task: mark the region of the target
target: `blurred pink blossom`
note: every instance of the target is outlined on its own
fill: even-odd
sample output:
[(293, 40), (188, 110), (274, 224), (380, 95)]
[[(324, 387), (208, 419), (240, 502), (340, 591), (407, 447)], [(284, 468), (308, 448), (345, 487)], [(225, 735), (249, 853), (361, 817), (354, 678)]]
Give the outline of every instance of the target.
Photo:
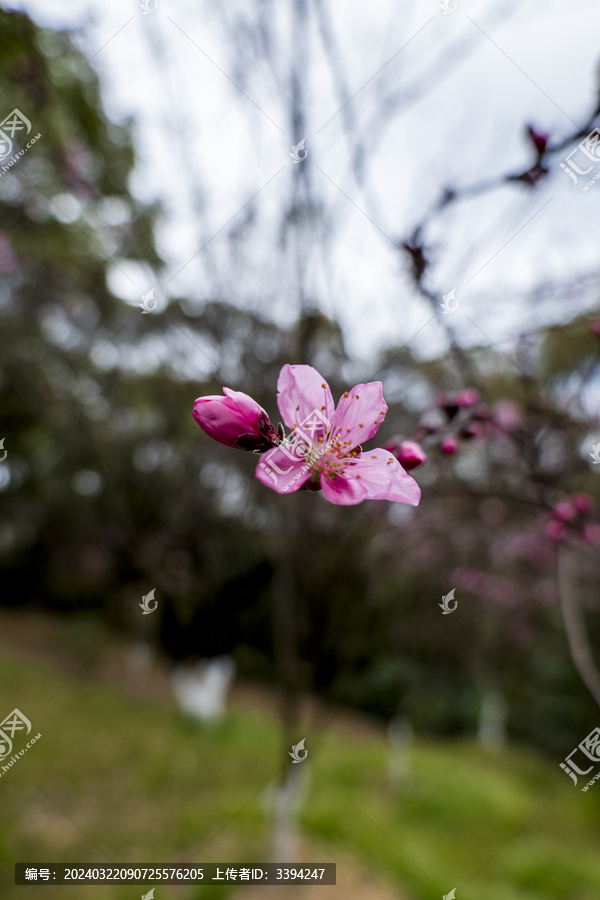
[(475, 388), (467, 387), (459, 391), (455, 396), (455, 401), (459, 407), (469, 407), (479, 402), (480, 398), (480, 394)]
[(584, 526), (582, 532), (584, 539), (589, 543), (595, 545), (600, 545), (600, 525), (593, 523), (589, 523)]
[(579, 513), (586, 514), (592, 511), (594, 504), (593, 498), (588, 493), (578, 493), (572, 497), (572, 504)]
[(553, 540), (559, 541), (563, 539), (566, 533), (566, 528), (563, 522), (554, 518), (548, 521), (545, 527), (545, 532), (547, 536)]
[(569, 501), (561, 501), (555, 505), (552, 511), (552, 515), (557, 519), (564, 522), (572, 522), (577, 516), (577, 510), (573, 504)]
[(499, 401), (494, 405), (492, 415), (494, 423), (503, 431), (508, 432), (515, 430), (523, 426), (524, 420), (523, 414), (521, 409), (517, 403), (508, 399), (504, 399)]

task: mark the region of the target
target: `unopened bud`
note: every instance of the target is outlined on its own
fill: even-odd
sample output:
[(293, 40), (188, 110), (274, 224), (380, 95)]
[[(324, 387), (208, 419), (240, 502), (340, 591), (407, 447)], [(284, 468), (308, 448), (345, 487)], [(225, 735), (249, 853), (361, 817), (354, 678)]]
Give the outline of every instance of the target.
[(459, 446), (459, 442), (457, 438), (451, 435), (442, 439), (440, 444), (440, 448), (444, 454), (448, 455), (452, 455), (457, 451)]
[(388, 443), (384, 445), (384, 449), (393, 454), (398, 460), (405, 471), (410, 471), (422, 465), (427, 460), (427, 454), (416, 441), (397, 439), (392, 438)]

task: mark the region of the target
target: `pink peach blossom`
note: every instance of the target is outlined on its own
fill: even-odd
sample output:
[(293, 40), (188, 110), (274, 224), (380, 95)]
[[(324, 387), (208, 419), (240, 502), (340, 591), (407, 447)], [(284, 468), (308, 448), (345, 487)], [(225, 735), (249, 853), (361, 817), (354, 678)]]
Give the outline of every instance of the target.
[(367, 499), (384, 499), (416, 506), (420, 498), (420, 490), (415, 480), (406, 473), (396, 458), (388, 451), (380, 448), (364, 451), (361, 445), (375, 435), (387, 411), (380, 382), (361, 384), (344, 393), (336, 408), (329, 386), (313, 367), (306, 365), (284, 365), (278, 379), (278, 405), (284, 423), (292, 432), (279, 446), (263, 454), (256, 470), (257, 479), (280, 494), (298, 491), (305, 483), (308, 489), (322, 489), (327, 500), (338, 505), (355, 505)]

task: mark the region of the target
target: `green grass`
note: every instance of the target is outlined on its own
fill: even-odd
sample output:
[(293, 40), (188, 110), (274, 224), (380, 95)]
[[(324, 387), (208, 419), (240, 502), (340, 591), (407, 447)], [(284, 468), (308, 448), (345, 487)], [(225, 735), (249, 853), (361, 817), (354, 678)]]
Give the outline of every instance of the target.
[[(215, 729), (187, 721), (162, 704), (142, 701), (79, 675), (65, 685), (71, 673), (43, 664), (4, 659), (0, 664), (0, 695), (2, 718), (16, 706), (29, 717), (42, 738), (0, 778), (0, 898), (40, 898), (139, 898), (147, 888), (112, 886), (57, 888), (14, 887), (14, 862), (124, 863), (227, 862), (238, 864), (268, 860), (270, 844), (268, 798), (283, 760), (280, 730), (257, 710), (255, 715), (237, 713)], [(311, 782), (301, 813), (302, 834), (316, 853), (306, 862), (351, 859), (416, 900), (436, 900), (456, 886), (458, 900), (592, 900), (600, 898), (600, 786), (585, 793), (576, 790), (555, 764), (515, 747), (500, 754), (487, 753), (468, 742), (416, 742), (413, 754), (413, 779), (400, 792), (389, 790), (387, 756), (384, 737), (351, 737), (335, 730), (335, 721), (326, 735), (307, 736)], [(164, 887), (157, 891), (157, 900), (225, 897), (221, 889)]]

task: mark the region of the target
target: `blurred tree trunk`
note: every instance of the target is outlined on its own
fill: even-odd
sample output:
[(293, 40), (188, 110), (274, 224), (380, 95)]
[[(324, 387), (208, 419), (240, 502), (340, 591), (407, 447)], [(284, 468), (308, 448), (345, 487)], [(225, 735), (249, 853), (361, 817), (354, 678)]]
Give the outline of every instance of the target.
[(296, 819), (301, 781), (297, 770), (303, 767), (301, 763), (293, 763), (289, 754), (300, 738), (298, 731), (301, 684), (300, 677), (297, 588), (294, 570), (294, 558), (297, 536), (296, 524), (293, 513), (284, 516), (272, 542), (274, 573), (271, 588), (274, 654), (278, 682), (282, 731), (281, 761), (282, 767), (274, 798), (272, 851), (274, 861), (291, 863), (296, 858), (297, 838), (297, 828)]
[(579, 600), (577, 588), (577, 562), (575, 553), (570, 547), (560, 547), (558, 555), (558, 581), (560, 602), (571, 656), (581, 678), (600, 707), (600, 677), (589, 642), (587, 635), (583, 612)]
[(388, 727), (388, 746), (389, 750), (388, 761), (388, 777), (391, 790), (398, 791), (409, 786), (413, 778), (413, 767), (411, 751), (414, 737), (414, 731), (408, 719), (399, 713), (390, 720)]
[(478, 642), (474, 648), (473, 671), (473, 680), (480, 700), (477, 730), (477, 740), (484, 746), (502, 746), (506, 741), (506, 724), (508, 716), (508, 706), (506, 698), (500, 687), (498, 674), (502, 665), (499, 660), (494, 658), (494, 652), (498, 642), (500, 625), (498, 617), (489, 605), (483, 605)]
[(480, 743), (486, 746), (502, 747), (506, 741), (506, 725), (508, 709), (504, 695), (497, 687), (490, 684), (482, 684), (479, 689), (480, 699), (480, 706), (478, 728), (478, 739)]

